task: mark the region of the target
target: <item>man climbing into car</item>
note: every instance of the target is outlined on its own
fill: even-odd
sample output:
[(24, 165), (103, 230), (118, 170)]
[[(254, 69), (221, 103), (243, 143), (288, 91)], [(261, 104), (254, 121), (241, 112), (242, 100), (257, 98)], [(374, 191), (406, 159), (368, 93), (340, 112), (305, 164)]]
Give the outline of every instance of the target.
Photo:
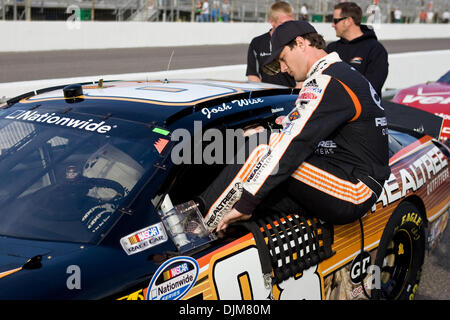
[(322, 220), (335, 224), (345, 224), (356, 220), (364, 215), (378, 199), (385, 181), (389, 176), (387, 123), (381, 102), (371, 84), (358, 72), (342, 61), (336, 53), (326, 54), (324, 40), (307, 21), (287, 21), (275, 30), (272, 40), (273, 51), (263, 68), (266, 73), (288, 72), (297, 81), (304, 81), (294, 108), (282, 121), (282, 131), (270, 133), (268, 143), (262, 143), (256, 146), (243, 164), (228, 165), (204, 193), (197, 198), (207, 226), (212, 230), (221, 231), (227, 228), (231, 223), (257, 216), (269, 207), (287, 213), (302, 210)]

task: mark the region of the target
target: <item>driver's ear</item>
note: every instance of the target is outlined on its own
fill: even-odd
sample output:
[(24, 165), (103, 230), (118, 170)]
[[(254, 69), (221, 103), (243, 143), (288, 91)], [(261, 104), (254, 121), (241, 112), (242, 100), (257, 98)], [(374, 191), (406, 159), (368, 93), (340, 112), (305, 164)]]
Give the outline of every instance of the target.
[(301, 48), (301, 49), (303, 48), (305, 43), (304, 38), (303, 38), (299, 36), (296, 38), (296, 42), (297, 46)]

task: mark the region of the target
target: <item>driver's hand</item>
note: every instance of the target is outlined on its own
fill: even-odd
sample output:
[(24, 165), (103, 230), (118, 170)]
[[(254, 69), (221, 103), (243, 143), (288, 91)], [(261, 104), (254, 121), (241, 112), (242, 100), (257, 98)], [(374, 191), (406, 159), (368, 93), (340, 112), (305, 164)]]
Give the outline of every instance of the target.
[(255, 127), (251, 127), (246, 129), (244, 129), (244, 134), (243, 132), (244, 137), (247, 137), (254, 134), (262, 132), (266, 129), (263, 128), (265, 127), (259, 126)]
[(244, 214), (233, 208), (229, 213), (225, 215), (221, 221), (217, 224), (216, 231), (218, 232), (220, 231), (224, 231), (229, 225), (230, 224), (240, 221), (247, 220), (251, 218), (251, 214)]
[(275, 123), (278, 125), (282, 125), (283, 119), (286, 117), (284, 116), (279, 116), (275, 119)]

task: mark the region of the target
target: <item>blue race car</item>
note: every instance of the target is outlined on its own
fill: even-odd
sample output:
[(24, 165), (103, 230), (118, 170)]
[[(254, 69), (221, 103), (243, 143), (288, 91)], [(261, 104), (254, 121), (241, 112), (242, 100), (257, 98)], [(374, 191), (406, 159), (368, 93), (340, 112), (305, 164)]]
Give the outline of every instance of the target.
[[(203, 155), (214, 140), (203, 135), (210, 128), (222, 133), (229, 129), (249, 129), (259, 126), (275, 130), (278, 116), (286, 115), (293, 107), (299, 90), (272, 85), (238, 82), (192, 80), (188, 81), (118, 81), (71, 85), (40, 90), (11, 99), (0, 111), (0, 299), (243, 299), (303, 299), (354, 299), (365, 298), (361, 284), (369, 273), (368, 265), (379, 266), (381, 284), (372, 290), (371, 296), (383, 299), (412, 298), (417, 290), (426, 243), (435, 244), (446, 227), (449, 207), (448, 148), (426, 134), (390, 129), (390, 142), (392, 174), (376, 206), (358, 223), (335, 227), (302, 215), (271, 215), (265, 222), (234, 226), (222, 237), (206, 232), (195, 206), (189, 206), (189, 202), (209, 185), (225, 165), (226, 159), (218, 149), (209, 153), (214, 161), (190, 159), (199, 144)], [(171, 215), (172, 205), (187, 203), (187, 207), (177, 209), (185, 216)], [(360, 227), (364, 227), (365, 246), (362, 255)], [(345, 282), (346, 292), (337, 291), (337, 284)]]

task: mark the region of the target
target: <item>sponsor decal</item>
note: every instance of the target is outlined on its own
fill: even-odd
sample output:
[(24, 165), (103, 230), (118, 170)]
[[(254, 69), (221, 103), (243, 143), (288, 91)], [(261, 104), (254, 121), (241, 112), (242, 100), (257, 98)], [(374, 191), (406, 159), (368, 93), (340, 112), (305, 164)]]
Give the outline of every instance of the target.
[(420, 214), (413, 212), (409, 212), (402, 217), (402, 220), (400, 225), (410, 222), (414, 223), (417, 227), (421, 227), (423, 221), (420, 215)]
[(381, 127), (381, 134), (383, 135), (387, 135), (388, 133), (387, 121), (386, 117), (378, 117), (380, 118), (375, 118), (375, 126), (377, 127)]
[(154, 146), (158, 152), (160, 155), (168, 143), (169, 141), (169, 140), (161, 138), (159, 138), (154, 144)]
[(293, 121), (299, 118), (300, 116), (299, 112), (296, 110), (294, 110), (294, 111), (290, 113), (288, 117), (290, 121)]
[[(444, 154), (438, 149), (438, 148), (434, 147), (433, 148), (416, 160), (406, 168), (401, 169), (398, 173), (401, 184), (401, 188), (396, 177), (392, 172), (389, 178), (385, 183), (381, 194), (377, 201), (382, 203), (383, 208), (384, 207), (406, 196), (410, 192), (419, 190), (428, 180), (427, 189), (427, 195), (431, 194), (438, 187), (447, 180), (449, 176), (448, 167), (448, 163)], [(373, 212), (375, 209), (375, 204), (372, 210)]]
[(374, 102), (380, 109), (384, 111), (384, 109), (381, 104), (381, 99), (374, 88), (373, 87), (370, 82), (366, 82), (369, 84), (369, 88), (371, 93), (372, 98)]
[(295, 104), (297, 108), (303, 110), (301, 109), (305, 109), (307, 104), (308, 104), (310, 100), (307, 100), (297, 99), (295, 103)]
[(350, 62), (352, 64), (361, 64), (363, 60), (363, 58), (361, 57), (355, 57), (351, 59)]
[(446, 120), (450, 120), (450, 115), (441, 113), (435, 113), (435, 115), (439, 116), (445, 119)]
[(380, 118), (375, 118), (375, 125), (376, 127), (381, 126), (387, 126), (387, 121), (386, 117), (378, 117)]
[(444, 119), (443, 126), (441, 132), (441, 138), (444, 142), (445, 141), (450, 137), (450, 116), (449, 114), (439, 113), (435, 113), (435, 115), (443, 118)]
[(371, 264), (371, 256), (368, 252), (364, 251), (363, 253), (362, 251), (362, 259), (361, 257), (361, 253), (356, 256), (351, 265), (350, 270), (350, 279), (352, 283), (356, 285), (361, 283), (362, 280), (366, 277), (368, 272), (367, 271), (368, 268)]
[(361, 267), (360, 250), (353, 261), (324, 277), (324, 296), (326, 300), (357, 300), (366, 299), (360, 280), (362, 275), (364, 278), (364, 287), (369, 294), (371, 294), (371, 290), (381, 288), (381, 269), (377, 266), (370, 263), (376, 259), (377, 249), (370, 252), (364, 251), (363, 254), (363, 261)]
[(312, 71), (311, 70), (308, 76), (310, 77), (317, 72), (321, 71), (322, 70), (329, 65), (328, 61), (325, 59), (318, 61), (317, 63), (316, 61), (316, 65)]
[(209, 219), (207, 219), (206, 224), (209, 228), (215, 227), (219, 221), (220, 221), (224, 214), (231, 210), (232, 207), (240, 197), (242, 193), (243, 188), (241, 182), (236, 182), (234, 185), (220, 202), (213, 210)]
[(320, 94), (323, 92), (323, 89), (321, 89), (317, 87), (303, 87), (303, 89), (301, 89), (305, 92), (308, 92)]
[(161, 265), (157, 270), (151, 280), (148, 287), (146, 297), (147, 300), (178, 300), (187, 294), (196, 282), (199, 272), (199, 266), (195, 259), (187, 256), (183, 256), (170, 259)]
[(292, 135), (291, 134), (293, 127), (293, 123), (291, 122), (287, 123), (286, 125), (281, 132), (284, 134), (288, 135)]
[(170, 134), (170, 131), (160, 128), (155, 127), (152, 131), (159, 134), (164, 135), (166, 136)]
[(187, 262), (185, 262), (181, 264), (176, 266), (173, 268), (163, 272), (163, 277), (164, 281), (166, 281), (176, 277), (177, 276), (186, 272), (189, 271), (189, 266)]
[(35, 111), (16, 110), (4, 118), (6, 119), (19, 120), (33, 122), (50, 124), (55, 125), (94, 132), (104, 134), (110, 131), (113, 127), (115, 128), (117, 126), (112, 126), (105, 123), (106, 121), (96, 122), (92, 119), (87, 120), (83, 120), (62, 116), (56, 115), (56, 113), (45, 113), (41, 114)]
[(145, 295), (144, 288), (143, 288), (131, 293), (127, 295), (117, 298), (117, 300), (145, 300)]
[(450, 97), (436, 96), (424, 96), (416, 95), (418, 96), (408, 94), (403, 98), (402, 103), (408, 104), (411, 103), (417, 102), (420, 104), (441, 104), (446, 105), (450, 103)]
[(303, 89), (308, 88), (317, 88), (319, 87), (317, 82), (316, 79), (313, 79), (303, 84)]
[(299, 99), (302, 100), (313, 100), (317, 99), (317, 95), (314, 93), (309, 91), (305, 91), (305, 92), (300, 93)]
[(315, 151), (315, 154), (323, 155), (334, 154), (334, 149), (338, 148), (337, 147), (336, 143), (332, 140), (327, 140), (325, 141), (320, 141)]
[(167, 241), (168, 239), (167, 234), (161, 222), (156, 224), (140, 230), (121, 238), (120, 242), (122, 247), (127, 254), (130, 255), (143, 251)]
[(257, 181), (262, 172), (263, 172), (270, 163), (270, 162), (272, 158), (272, 153), (270, 149), (268, 149), (267, 152), (260, 160), (256, 165), (251, 173), (248, 178), (246, 182)]
[(284, 111), (284, 108), (272, 108), (271, 111), (272, 113), (276, 113)]

